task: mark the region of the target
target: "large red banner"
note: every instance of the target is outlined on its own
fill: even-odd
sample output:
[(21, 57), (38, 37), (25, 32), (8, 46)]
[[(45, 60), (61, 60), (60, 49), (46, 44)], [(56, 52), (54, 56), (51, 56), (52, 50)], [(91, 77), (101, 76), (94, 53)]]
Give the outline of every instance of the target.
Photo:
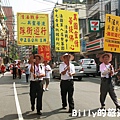
[(43, 55), (44, 60), (46, 61), (50, 61), (51, 59), (50, 46), (51, 45), (39, 45), (38, 48), (38, 55), (39, 53), (42, 57)]

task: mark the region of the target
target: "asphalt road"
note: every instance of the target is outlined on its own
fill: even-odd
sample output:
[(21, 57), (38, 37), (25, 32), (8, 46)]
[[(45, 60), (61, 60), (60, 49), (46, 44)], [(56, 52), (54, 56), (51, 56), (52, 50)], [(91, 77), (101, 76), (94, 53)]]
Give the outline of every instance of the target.
[[(120, 115), (117, 112), (110, 112), (109, 111), (113, 108), (113, 111), (116, 108), (108, 94), (106, 101), (106, 108), (108, 112), (103, 112), (100, 116), (100, 111), (98, 111), (99, 107), (100, 107), (99, 96), (100, 78), (98, 77), (95, 78), (91, 77), (84, 77), (82, 81), (76, 81), (76, 79), (74, 83), (75, 87), (74, 96), (75, 108), (74, 112), (72, 114), (68, 113), (68, 109), (64, 110), (61, 109), (61, 104), (60, 89), (59, 85), (60, 81), (59, 79), (51, 79), (51, 81), (49, 87), (49, 91), (44, 92), (43, 99), (43, 111), (42, 109), (43, 114), (40, 116), (36, 114), (36, 111), (32, 112), (30, 108), (29, 89), (29, 83), (25, 83), (25, 77), (23, 74), (22, 79), (19, 79), (13, 80), (11, 74), (9, 73), (5, 73), (5, 76), (0, 77), (0, 120), (34, 120), (38, 119), (51, 120), (90, 120), (96, 119), (97, 120), (118, 120)], [(120, 102), (120, 87), (115, 86), (115, 91), (118, 97), (118, 101)], [(113, 117), (109, 116), (113, 114)], [(118, 117), (116, 116), (119, 115)]]

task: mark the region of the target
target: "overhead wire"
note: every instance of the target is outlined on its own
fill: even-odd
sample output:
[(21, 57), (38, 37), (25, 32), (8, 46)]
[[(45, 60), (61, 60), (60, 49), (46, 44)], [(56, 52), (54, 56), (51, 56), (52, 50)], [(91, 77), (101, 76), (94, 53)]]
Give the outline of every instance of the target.
[[(51, 7), (51, 9), (47, 10), (46, 9), (44, 10), (33, 11), (31, 11), (35, 13), (40, 12), (47, 12), (51, 10), (53, 7)], [(74, 8), (77, 6), (69, 6), (70, 4), (69, 5), (59, 4), (58, 5), (69, 7)], [(77, 8), (82, 10), (86, 10), (88, 9), (81, 8)], [(44, 3), (42, 2), (37, 0), (33, 0), (33, 1), (37, 1), (41, 3)], [(48, 1), (44, 1), (47, 2), (55, 3), (56, 2)], [(104, 11), (98, 11), (101, 12), (106, 12)], [(95, 11), (93, 10), (88, 10), (91, 11)], [(109, 0), (104, 0), (107, 1)], [(78, 4), (77, 3), (77, 5), (78, 5)], [(79, 3), (79, 5), (80, 5), (80, 4)], [(16, 16), (16, 15), (15, 14), (15, 16)]]
[[(35, 13), (42, 12), (48, 12), (52, 9), (54, 8), (52, 6), (50, 9), (49, 7), (46, 11), (46, 9), (36, 11), (32, 11)], [(88, 15), (80, 17), (80, 19), (85, 19), (85, 17), (93, 17), (91, 16), (86, 16)], [(98, 11), (100, 12), (106, 12), (104, 11)], [(6, 16), (9, 17), (14, 17), (12, 16)], [(17, 15), (14, 15), (15, 18)], [(77, 9), (81, 9), (83, 8), (79, 8)], [(39, 3), (40, 1), (37, 0)], [(44, 1), (47, 2), (48, 2), (48, 1)], [(87, 9), (82, 9), (85, 10)], [(95, 10), (90, 10), (93, 11)], [(18, 21), (13, 21), (16, 22)], [(33, 0), (35, 1), (37, 1), (35, 0)], [(49, 1), (49, 2), (50, 2), (51, 1)], [(53, 3), (53, 2), (52, 1), (52, 3)], [(62, 3), (62, 5), (63, 5), (63, 4)], [(105, 13), (103, 13), (103, 14), (104, 14)]]

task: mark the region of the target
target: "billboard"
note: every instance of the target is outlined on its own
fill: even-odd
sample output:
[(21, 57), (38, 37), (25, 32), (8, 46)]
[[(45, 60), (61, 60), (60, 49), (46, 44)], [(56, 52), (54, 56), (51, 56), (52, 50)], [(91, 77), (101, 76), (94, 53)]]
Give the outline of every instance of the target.
[(104, 41), (104, 51), (115, 52), (120, 53), (120, 17), (118, 16), (117, 16), (110, 14), (106, 14), (105, 26)]
[(79, 27), (78, 18), (78, 14), (79, 13), (70, 11), (64, 10), (54, 9), (54, 28), (55, 34), (54, 32), (55, 36), (55, 51), (60, 52), (80, 52), (80, 44)]
[(43, 45), (49, 44), (49, 27), (48, 18), (48, 14), (43, 14), (27, 13), (17, 13), (17, 29), (18, 39), (17, 41), (18, 45), (38, 45), (45, 44)]

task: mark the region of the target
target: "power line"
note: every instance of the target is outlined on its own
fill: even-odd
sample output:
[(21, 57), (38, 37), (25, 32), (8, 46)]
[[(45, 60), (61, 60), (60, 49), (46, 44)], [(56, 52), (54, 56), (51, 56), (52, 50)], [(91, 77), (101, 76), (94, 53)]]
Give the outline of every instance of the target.
[[(43, 2), (47, 2), (45, 1), (34, 0), (32, 1), (36, 1), (36, 2), (45, 4), (47, 4)], [(50, 5), (52, 3), (48, 3)]]
[[(43, 12), (50, 12), (51, 9), (53, 9), (53, 7), (49, 8), (47, 9), (49, 10), (43, 9), (44, 10), (33, 11), (34, 13)], [(63, 4), (59, 4), (57, 5), (69, 7), (70, 3), (69, 5)], [(80, 8), (76, 8), (82, 10), (86, 10), (88, 9)], [(70, 8), (75, 8), (76, 6), (73, 7), (73, 6)], [(101, 12), (106, 12), (104, 11), (98, 11)], [(9, 17), (13, 17), (13, 16), (6, 16)], [(14, 15), (14, 17), (17, 16), (18, 15)], [(91, 11), (95, 11), (93, 10), (88, 10)], [(40, 1), (37, 0), (39, 3)], [(44, 1), (47, 2), (48, 2), (48, 1)], [(84, 16), (87, 17), (89, 16)], [(35, 1), (37, 1), (35, 0), (33, 0)], [(108, 0), (106, 0), (106, 1), (107, 1)], [(51, 1), (49, 1), (49, 2), (50, 2)], [(53, 2), (52, 1), (52, 3), (53, 3)], [(69, 10), (69, 9), (68, 8), (68, 10)]]

